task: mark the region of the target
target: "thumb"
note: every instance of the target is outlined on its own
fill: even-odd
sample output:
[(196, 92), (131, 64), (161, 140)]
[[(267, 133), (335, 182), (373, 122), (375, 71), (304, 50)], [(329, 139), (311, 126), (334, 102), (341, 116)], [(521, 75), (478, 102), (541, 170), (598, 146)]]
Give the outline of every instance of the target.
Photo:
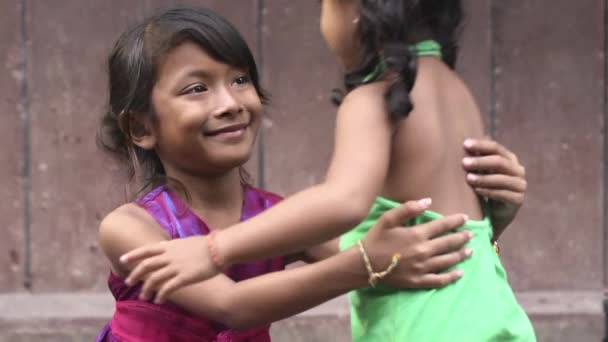
[(403, 226), (408, 220), (413, 218), (420, 214), (430, 207), (432, 201), (430, 198), (426, 198), (416, 201), (409, 201), (384, 213), (379, 220), (379, 225), (384, 229), (389, 229), (400, 226)]

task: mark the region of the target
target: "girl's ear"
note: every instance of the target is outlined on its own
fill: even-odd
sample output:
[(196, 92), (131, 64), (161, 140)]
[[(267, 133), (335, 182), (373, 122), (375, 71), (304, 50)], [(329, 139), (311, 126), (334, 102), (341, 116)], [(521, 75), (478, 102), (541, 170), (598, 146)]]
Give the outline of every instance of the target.
[(145, 150), (151, 150), (155, 148), (157, 141), (152, 121), (149, 115), (145, 115), (142, 113), (131, 113), (128, 117), (128, 131), (131, 141), (136, 145)]

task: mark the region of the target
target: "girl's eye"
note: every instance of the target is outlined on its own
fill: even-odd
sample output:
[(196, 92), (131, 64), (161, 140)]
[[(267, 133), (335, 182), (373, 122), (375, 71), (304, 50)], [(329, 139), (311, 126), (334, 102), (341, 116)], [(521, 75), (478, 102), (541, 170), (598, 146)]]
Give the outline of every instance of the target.
[(238, 85), (242, 85), (250, 83), (250, 79), (249, 76), (239, 76), (234, 82), (234, 84)]
[(198, 84), (200, 85), (196, 85), (189, 88), (184, 91), (184, 94), (193, 94), (200, 93), (204, 92), (208, 90), (206, 86), (202, 85)]

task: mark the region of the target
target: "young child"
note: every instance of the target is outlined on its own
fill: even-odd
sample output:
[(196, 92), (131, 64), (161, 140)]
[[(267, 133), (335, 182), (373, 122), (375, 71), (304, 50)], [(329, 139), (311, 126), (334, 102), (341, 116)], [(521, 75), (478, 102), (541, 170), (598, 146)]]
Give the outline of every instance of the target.
[[(355, 291), (352, 296), (353, 341), (535, 341), (534, 332), (528, 318), (516, 301), (506, 279), (505, 272), (492, 245), (512, 215), (498, 217), (493, 228), (489, 212), (496, 201), (521, 203), (505, 193), (522, 193), (525, 189), (523, 168), (511, 154), (501, 149), (502, 162), (497, 164), (495, 156), (478, 158), (478, 166), (492, 163), (503, 175), (470, 175), (470, 181), (477, 185), (476, 191), (470, 188), (464, 178), (461, 143), (466, 137), (481, 137), (483, 133), (479, 110), (466, 86), (452, 69), (456, 56), (456, 34), (460, 25), (461, 5), (458, 0), (323, 0), (322, 6), (321, 30), (329, 46), (347, 71), (345, 79), (348, 93), (341, 103), (337, 116), (335, 149), (326, 181), (296, 194), (250, 220), (209, 235), (144, 247), (123, 257), (125, 263), (146, 259), (133, 271), (128, 280), (134, 282), (149, 274), (145, 287), (147, 291), (159, 290), (157, 297), (162, 297), (184, 284), (205, 279), (235, 262), (286, 254), (328, 240), (357, 226), (341, 238), (341, 248), (346, 249), (357, 243), (368, 269), (370, 288)], [(382, 214), (397, 206), (399, 202), (422, 197), (432, 197), (435, 211), (426, 211), (409, 223), (432, 222), (443, 217), (439, 213), (467, 212), (471, 219), (458, 229), (475, 234), (469, 245), (475, 251), (473, 257), (458, 266), (466, 275), (453, 285), (438, 289), (414, 291), (398, 291), (375, 284), (393, 269), (391, 260), (367, 256), (374, 250), (362, 239)], [(469, 168), (474, 160), (465, 158), (465, 169)], [(479, 199), (478, 194), (490, 198), (489, 202)]]
[[(132, 175), (139, 179), (145, 190), (137, 200), (114, 210), (101, 222), (99, 236), (101, 247), (112, 265), (109, 287), (116, 300), (116, 310), (111, 321), (99, 335), (97, 341), (151, 341), (160, 342), (201, 341), (269, 341), (268, 323), (292, 315), (366, 284), (367, 272), (356, 247), (312, 265), (282, 272), (286, 259), (280, 257), (233, 265), (210, 280), (185, 287), (171, 294), (170, 303), (162, 305), (139, 299), (142, 286), (130, 286), (123, 281), (131, 268), (120, 263), (119, 256), (128, 251), (147, 244), (205, 234), (250, 218), (269, 208), (279, 201), (279, 196), (249, 186), (241, 176), (240, 169), (250, 156), (260, 122), (263, 95), (252, 54), (240, 35), (228, 22), (208, 10), (174, 9), (151, 17), (123, 34), (117, 42), (109, 59), (109, 110), (103, 119), (99, 137), (104, 148), (126, 162)], [(470, 234), (457, 233), (432, 239), (464, 223), (463, 215), (454, 215), (443, 220), (417, 226), (417, 231), (394, 228), (428, 208), (429, 200), (408, 203), (385, 215), (365, 240), (374, 260), (394, 259), (395, 272), (389, 283), (396, 287), (409, 286), (413, 277), (430, 286), (454, 281), (459, 275), (454, 271), (424, 278), (426, 273), (437, 272), (462, 260), (466, 256), (461, 247), (470, 238)], [(433, 260), (433, 256), (450, 260), (422, 272), (411, 271), (411, 261)], [(149, 280), (162, 281), (178, 274), (170, 270), (152, 276)], [(409, 252), (415, 245), (430, 250), (430, 255), (416, 256)], [(144, 261), (143, 265), (154, 267), (154, 262)], [(404, 255), (402, 264), (398, 252)]]

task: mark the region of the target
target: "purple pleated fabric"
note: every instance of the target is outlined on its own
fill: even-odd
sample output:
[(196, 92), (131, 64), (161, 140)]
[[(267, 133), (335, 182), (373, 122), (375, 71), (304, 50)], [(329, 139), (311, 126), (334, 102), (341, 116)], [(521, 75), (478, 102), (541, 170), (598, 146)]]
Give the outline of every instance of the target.
[[(116, 301), (115, 312), (112, 319), (102, 330), (96, 340), (98, 342), (141, 342), (145, 341), (166, 342), (187, 342), (191, 341), (214, 342), (270, 342), (269, 325), (245, 331), (232, 330), (219, 323), (203, 318), (195, 317), (171, 303), (159, 305), (139, 300), (140, 285), (128, 287), (122, 279), (110, 272), (108, 285)], [(148, 212), (168, 233), (174, 239), (208, 234), (210, 230), (206, 223), (189, 209), (185, 203), (165, 186), (160, 186), (135, 201)], [(279, 196), (247, 185), (244, 189), (244, 200), (241, 221), (246, 220), (269, 208), (281, 200)], [(236, 282), (267, 273), (284, 269), (285, 261), (282, 257), (257, 262), (234, 265), (225, 274)]]

